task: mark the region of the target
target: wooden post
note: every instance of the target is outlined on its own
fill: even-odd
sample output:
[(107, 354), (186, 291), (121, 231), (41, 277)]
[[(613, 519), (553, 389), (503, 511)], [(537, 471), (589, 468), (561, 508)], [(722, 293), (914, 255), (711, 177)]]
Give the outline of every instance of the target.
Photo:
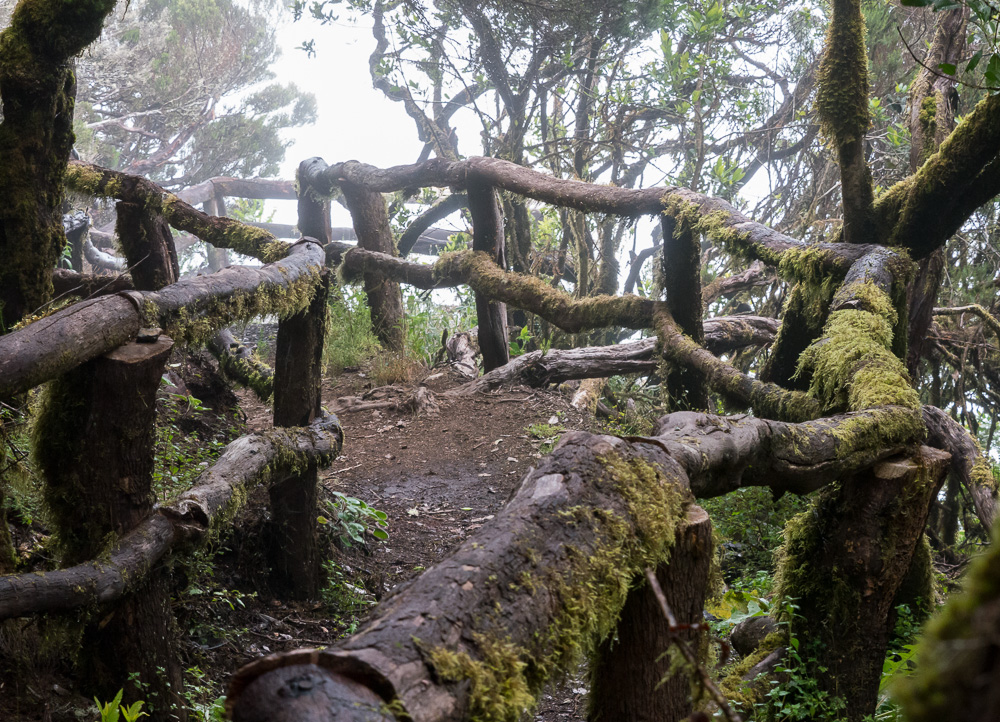
[(158, 290), (179, 280), (179, 264), (170, 227), (163, 218), (150, 212), (138, 204), (121, 201), (116, 204), (117, 219), (116, 228), (133, 280), (136, 290)]
[[(274, 425), (283, 427), (306, 426), (321, 414), (321, 369), (329, 288), (329, 275), (324, 272), (309, 309), (279, 321), (276, 348), (274, 387)], [(317, 493), (318, 477), (316, 464), (311, 464), (300, 474), (289, 478), (270, 488), (273, 537), (270, 544), (270, 554), (273, 589), (290, 599), (307, 599), (317, 595), (320, 576), (320, 563), (317, 534)]]
[[(684, 224), (669, 216), (663, 216), (662, 221), (664, 250), (662, 269), (663, 285), (666, 292), (666, 305), (673, 318), (683, 332), (699, 344), (705, 343), (702, 319), (700, 249), (698, 237)], [(693, 410), (705, 410), (708, 405), (707, 385), (699, 372), (690, 369), (674, 368), (667, 374), (665, 387), (668, 396), (667, 400), (672, 411)]]
[[(473, 221), (473, 250), (488, 253), (501, 269), (506, 269), (504, 243), (503, 219), (493, 187), (480, 181), (470, 181), (468, 188), (468, 205)], [(506, 304), (495, 302), (476, 292), (475, 296), (477, 313), (479, 346), (483, 356), (484, 372), (488, 372), (509, 362)]]
[[(206, 242), (208, 263), (211, 271), (214, 272), (226, 267), (229, 265), (228, 249), (224, 248), (218, 248)], [(204, 203), (205, 212), (211, 215), (221, 217), (225, 217), (227, 213), (224, 196), (223, 194), (216, 192), (213, 198)]]
[[(155, 435), (155, 396), (173, 341), (162, 336), (150, 343), (131, 342), (84, 364), (51, 383), (36, 428), (36, 456), (46, 478), (46, 500), (57, 525), (57, 536), (65, 564), (71, 565), (95, 558), (106, 551), (111, 537), (129, 532), (151, 513), (154, 501), (152, 482)], [(110, 699), (124, 686), (127, 698), (146, 700), (151, 721), (186, 720), (180, 667), (174, 647), (167, 578), (162, 571), (153, 570), (147, 583), (112, 607), (99, 609), (93, 620), (85, 628), (80, 650), (82, 675), (89, 695)]]
[[(591, 707), (588, 719), (594, 722), (612, 722), (618, 720), (683, 720), (692, 713), (689, 677), (681, 670), (666, 680), (671, 664), (667, 652), (675, 636), (692, 645), (699, 645), (698, 632), (690, 630), (681, 632), (671, 631), (652, 592), (644, 580), (631, 590), (624, 605), (616, 635), (610, 635), (599, 647), (596, 661), (592, 665)], [(712, 529), (708, 513), (694, 505), (688, 511), (686, 524), (679, 529), (669, 563), (657, 568), (657, 577), (679, 624), (701, 623), (712, 557)]]

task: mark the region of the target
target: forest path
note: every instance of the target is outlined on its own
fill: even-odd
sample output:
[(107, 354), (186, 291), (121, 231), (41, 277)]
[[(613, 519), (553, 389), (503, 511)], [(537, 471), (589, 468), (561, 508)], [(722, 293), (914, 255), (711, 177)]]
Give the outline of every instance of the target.
[[(360, 500), (387, 514), (389, 539), (343, 550), (335, 560), (345, 575), (378, 597), (435, 563), (494, 516), (502, 508), (529, 469), (565, 431), (598, 429), (593, 417), (571, 406), (569, 393), (555, 389), (507, 388), (492, 393), (463, 396), (445, 395), (466, 380), (448, 369), (423, 372), (414, 383), (379, 388), (364, 373), (352, 372), (324, 379), (323, 405), (330, 410), (345, 406), (344, 397), (361, 397), (360, 403), (403, 400), (421, 386), (432, 392), (437, 409), (415, 413), (389, 408), (338, 411), (346, 435), (342, 453), (330, 468), (321, 471), (320, 479), (329, 499), (335, 491)], [(579, 679), (572, 679), (545, 692), (535, 720), (547, 722), (583, 721), (585, 714), (585, 688)], [(251, 432), (269, 427), (271, 411), (241, 392), (241, 401)], [(294, 635), (282, 644), (270, 645), (271, 651), (296, 647)]]

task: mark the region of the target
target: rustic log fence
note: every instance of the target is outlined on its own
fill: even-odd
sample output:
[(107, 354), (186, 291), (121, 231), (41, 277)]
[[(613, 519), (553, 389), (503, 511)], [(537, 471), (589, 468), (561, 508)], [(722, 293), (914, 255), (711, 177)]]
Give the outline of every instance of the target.
[[(655, 641), (634, 638), (635, 620), (656, 617), (649, 595), (631, 595), (652, 568), (673, 608), (689, 623), (700, 610), (710, 549), (708, 520), (693, 502), (751, 484), (778, 492), (808, 493), (847, 478), (873, 506), (892, 507), (902, 485), (916, 485), (922, 499), (935, 492), (950, 455), (924, 446), (925, 424), (938, 424), (930, 441), (964, 460), (960, 476), (974, 488), (981, 470), (971, 447), (932, 411), (920, 409), (876, 331), (856, 330), (888, 380), (875, 395), (842, 398), (787, 389), (752, 378), (707, 351), (712, 329), (702, 322), (694, 238), (700, 233), (796, 278), (824, 274), (847, 280), (831, 307), (826, 336), (810, 358), (816, 369), (832, 363), (845, 333), (835, 314), (856, 311), (887, 319), (902, 261), (870, 245), (804, 244), (749, 221), (726, 203), (677, 188), (629, 190), (555, 179), (502, 161), (483, 158), (381, 170), (353, 162), (329, 166), (315, 158), (300, 166), (300, 228), (309, 235), (294, 245), (278, 241), (268, 231), (204, 213), (143, 179), (79, 163), (70, 164), (69, 183), (78, 190), (116, 199), (128, 210), (120, 231), (134, 236), (124, 245), (130, 266), (150, 265), (134, 289), (83, 301), (0, 338), (0, 400), (51, 380), (45, 414), (51, 414), (49, 438), (80, 444), (79, 414), (107, 415), (86, 391), (111, 386), (101, 367), (137, 359), (133, 373), (151, 378), (163, 346), (207, 341), (232, 320), (279, 314), (273, 431), (236, 440), (186, 495), (151, 512), (141, 478), (115, 499), (126, 511), (77, 530), (85, 534), (66, 570), (0, 578), (0, 617), (110, 603), (119, 614), (157, 579), (156, 564), (178, 542), (199, 538), (231, 517), (251, 485), (268, 485), (277, 532), (271, 558), (275, 579), (296, 599), (316, 592), (316, 466), (333, 460), (343, 439), (336, 419), (319, 417), (319, 356), (323, 342), (328, 263), (338, 263), (346, 277), (361, 277), (383, 321), (380, 337), (387, 346), (395, 344), (391, 283), (437, 288), (468, 283), (477, 294), (481, 337), (500, 376), (507, 347), (502, 303), (518, 306), (570, 332), (613, 326), (654, 330), (658, 338), (614, 356), (597, 373), (649, 363), (653, 345), (678, 376), (667, 384), (680, 407), (696, 408), (709, 389), (756, 416), (722, 417), (685, 410), (665, 416), (654, 437), (614, 437), (572, 432), (527, 475), (505, 509), (443, 561), (383, 600), (361, 632), (327, 650), (299, 651), (257, 661), (234, 677), (227, 704), (235, 720), (515, 720), (531, 706), (545, 683), (598, 649), (596, 670), (623, 669), (594, 687), (594, 709), (611, 716), (683, 719), (693, 708), (685, 683), (650, 690), (651, 674), (634, 668), (636, 644), (647, 657), (678, 634), (675, 619)], [(663, 302), (631, 296), (575, 299), (545, 283), (504, 270), (498, 189), (586, 212), (662, 215), (670, 272), (684, 291)], [(421, 185), (446, 185), (465, 192), (474, 227), (474, 250), (445, 256), (429, 267), (395, 257), (380, 193)], [(262, 261), (261, 268), (229, 267), (204, 277), (174, 281), (170, 254), (163, 222)], [(850, 529), (873, 550), (891, 537), (894, 566), (879, 588), (872, 617), (882, 616), (922, 531), (916, 516), (900, 529)], [(358, 229), (358, 247), (333, 242), (323, 205), (337, 188), (344, 193)], [(749, 318), (729, 320), (752, 344), (772, 338), (777, 325)], [(127, 644), (137, 630), (97, 628), (92, 644)], [(98, 561), (93, 540), (110, 530), (122, 535), (107, 557)], [(89, 473), (111, 490), (126, 471), (96, 469)], [(624, 607), (633, 623), (617, 631), (629, 648), (608, 646)], [(571, 371), (538, 360), (539, 371), (552, 378)], [(979, 484), (983, 509), (995, 506), (995, 497)], [(123, 446), (105, 453), (140, 457)], [(155, 587), (141, 602), (163, 600)], [(74, 419), (60, 413), (73, 400)], [(166, 683), (163, 699), (177, 691)]]

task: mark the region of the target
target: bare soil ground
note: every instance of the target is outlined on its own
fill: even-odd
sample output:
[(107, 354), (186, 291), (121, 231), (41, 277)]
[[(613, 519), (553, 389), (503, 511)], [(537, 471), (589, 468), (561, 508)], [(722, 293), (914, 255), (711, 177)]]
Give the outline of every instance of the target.
[[(267, 522), (267, 491), (259, 490), (233, 530), (211, 553), (175, 566), (175, 607), (182, 640), (181, 654), (193, 703), (208, 706), (224, 691), (224, 683), (237, 668), (261, 655), (308, 646), (331, 645), (358, 627), (382, 595), (436, 562), (495, 515), (527, 472), (564, 430), (595, 428), (594, 419), (570, 406), (570, 391), (516, 387), (474, 396), (449, 396), (444, 393), (465, 381), (456, 372), (440, 369), (418, 373), (411, 382), (381, 389), (361, 370), (325, 379), (323, 398), (326, 408), (337, 408), (339, 397), (402, 398), (422, 384), (433, 393), (438, 409), (415, 414), (384, 409), (342, 412), (340, 416), (345, 433), (344, 453), (321, 476), (322, 496), (331, 500), (335, 491), (361, 500), (388, 515), (388, 540), (380, 543), (368, 534), (366, 544), (346, 546), (336, 541), (335, 524), (327, 525), (331, 580), (322, 600), (303, 604), (286, 604), (266, 592), (253, 594), (263, 575), (261, 540)], [(36, 657), (33, 667), (27, 649), (45, 636), (47, 620), (13, 620), (0, 628), (0, 647), (23, 650), (30, 667), (0, 670), (0, 720), (99, 720), (92, 701), (74, 689), (71, 660)], [(586, 707), (586, 686), (583, 671), (544, 692), (535, 719), (546, 722), (583, 720)], [(243, 391), (237, 393), (247, 432), (269, 427), (271, 410)]]

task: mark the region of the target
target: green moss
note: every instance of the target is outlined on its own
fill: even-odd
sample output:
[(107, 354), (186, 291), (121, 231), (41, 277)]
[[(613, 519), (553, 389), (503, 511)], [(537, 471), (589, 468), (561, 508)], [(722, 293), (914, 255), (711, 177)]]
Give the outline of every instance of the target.
[(249, 292), (240, 291), (224, 298), (213, 298), (184, 307), (162, 311), (148, 300), (144, 305), (143, 324), (164, 327), (166, 334), (176, 341), (188, 344), (203, 344), (220, 328), (240, 320), (246, 321), (259, 316), (275, 315), (282, 319), (309, 308), (323, 271), (317, 268), (284, 285), (273, 282), (262, 283)]
[[(471, 719), (515, 721), (532, 707), (544, 684), (556, 674), (575, 669), (583, 654), (593, 651), (598, 643), (613, 631), (629, 590), (645, 569), (666, 562), (684, 514), (684, 493), (647, 462), (610, 454), (598, 460), (604, 471), (595, 483), (612, 486), (625, 500), (624, 513), (587, 504), (572, 508), (556, 516), (564, 524), (581, 528), (573, 536), (594, 539), (585, 550), (565, 546), (565, 563), (521, 573), (522, 593), (550, 595), (554, 608), (559, 610), (552, 624), (523, 645), (513, 643), (504, 631), (485, 631), (471, 635), (475, 649), (458, 650), (436, 647), (425, 651), (438, 677), (453, 682), (471, 682)], [(527, 563), (538, 566), (531, 541), (523, 541)], [(502, 629), (502, 623), (497, 616), (486, 625)]]
[(464, 251), (442, 254), (433, 268), (434, 278), (467, 284), (475, 291), (497, 301), (502, 301), (537, 314), (566, 331), (572, 333), (591, 329), (618, 326), (637, 329), (648, 328), (652, 322), (653, 303), (649, 300), (634, 296), (610, 296), (604, 295), (575, 299), (535, 277), (502, 271), (492, 260), (487, 253)]
[(800, 357), (799, 373), (812, 373), (811, 392), (822, 401), (827, 410), (860, 410), (889, 405), (920, 408), (919, 396), (912, 387), (904, 363), (891, 351), (896, 312), (888, 295), (869, 282), (850, 285), (847, 290), (860, 304), (862, 308), (848, 308), (836, 311), (830, 315), (821, 339), (810, 346)]
[(730, 668), (722, 679), (719, 684), (720, 689), (729, 701), (740, 705), (747, 709), (751, 709), (755, 704), (759, 703), (770, 689), (769, 685), (756, 682), (752, 679), (748, 680), (742, 679), (748, 674), (752, 668), (761, 662), (774, 651), (788, 644), (788, 635), (787, 628), (783, 626), (779, 631), (769, 634), (755, 651), (741, 660)]
[(521, 658), (522, 650), (511, 642), (493, 639), (483, 634), (473, 633), (479, 658), (473, 659), (466, 651), (454, 652), (440, 647), (428, 651), (428, 660), (441, 679), (452, 682), (469, 681), (472, 688), (470, 718), (479, 722), (518, 722), (523, 710), (533, 709), (535, 702), (535, 695), (528, 686), (524, 673), (526, 664)]
[(824, 55), (819, 68), (816, 107), (822, 131), (837, 147), (863, 139), (870, 125), (868, 103), (868, 59), (865, 43), (866, 30), (859, 0), (833, 0), (833, 10), (826, 38)]
[(975, 704), (973, 700), (982, 699), (995, 675), (995, 666), (998, 646), (995, 637), (995, 622), (1000, 609), (1000, 526), (995, 524), (993, 532), (994, 542), (987, 551), (973, 562), (964, 580), (964, 590), (950, 598), (943, 611), (928, 623), (917, 649), (915, 673), (911, 676), (902, 678), (895, 685), (895, 695), (905, 711), (907, 719), (916, 722), (928, 722), (947, 719), (974, 718), (960, 713), (972, 708), (986, 709)]

